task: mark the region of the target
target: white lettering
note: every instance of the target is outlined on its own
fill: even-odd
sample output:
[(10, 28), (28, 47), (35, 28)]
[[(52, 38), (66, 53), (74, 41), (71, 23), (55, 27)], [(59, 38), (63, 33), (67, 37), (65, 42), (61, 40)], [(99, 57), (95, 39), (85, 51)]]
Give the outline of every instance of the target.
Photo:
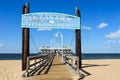
[(56, 28), (57, 29), (62, 28), (66, 29), (67, 27), (67, 29), (71, 28), (72, 29), (80, 29), (80, 18), (75, 16), (69, 15), (58, 13), (39, 13), (35, 14), (37, 13), (34, 13), (30, 14), (23, 14), (22, 17), (22, 27), (26, 27), (30, 28), (28, 27), (33, 28), (31, 27), (38, 28)]

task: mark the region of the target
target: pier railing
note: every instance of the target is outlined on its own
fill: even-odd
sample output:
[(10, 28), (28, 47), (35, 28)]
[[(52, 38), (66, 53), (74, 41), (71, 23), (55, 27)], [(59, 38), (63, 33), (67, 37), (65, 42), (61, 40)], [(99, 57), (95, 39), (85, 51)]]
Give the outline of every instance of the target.
[(79, 76), (80, 72), (79, 71), (79, 58), (76, 56), (72, 55), (68, 56), (69, 55), (65, 56), (65, 62), (68, 66), (75, 74)]
[(27, 57), (27, 68), (25, 74), (24, 72), (24, 77), (33, 76), (34, 75), (38, 75), (49, 65), (47, 64), (51, 64), (54, 57), (53, 53), (48, 53), (50, 54), (44, 54), (33, 56)]
[(62, 59), (62, 55), (63, 55), (63, 62), (66, 63), (66, 64), (70, 69), (72, 72), (79, 76), (80, 75), (79, 64), (79, 57), (75, 56), (72, 52), (65, 52), (62, 54), (62, 52), (58, 54)]

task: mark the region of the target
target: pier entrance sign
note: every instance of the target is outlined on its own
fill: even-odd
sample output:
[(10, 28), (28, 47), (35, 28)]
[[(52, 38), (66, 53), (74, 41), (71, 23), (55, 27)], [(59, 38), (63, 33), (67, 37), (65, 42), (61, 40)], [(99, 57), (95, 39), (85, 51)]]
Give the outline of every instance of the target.
[(50, 28), (48, 29), (80, 29), (80, 17), (66, 14), (60, 13), (45, 12), (40, 12), (38, 13), (34, 13), (22, 14), (22, 28), (35, 28), (46, 29)]

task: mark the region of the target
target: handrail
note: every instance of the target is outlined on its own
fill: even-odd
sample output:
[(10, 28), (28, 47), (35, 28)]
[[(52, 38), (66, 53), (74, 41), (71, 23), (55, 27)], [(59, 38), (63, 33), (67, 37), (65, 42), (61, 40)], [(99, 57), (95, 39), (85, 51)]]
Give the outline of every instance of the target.
[(48, 55), (49, 54), (45, 55), (41, 55), (31, 56), (27, 57), (31, 60), (42, 58)]
[(45, 63), (47, 63), (47, 60), (46, 60), (40, 65), (39, 65), (33, 69), (29, 72), (28, 71), (27, 76), (31, 76), (35, 74), (40, 68), (44, 66)]
[(78, 75), (80, 74), (79, 69), (79, 58), (77, 56), (69, 55), (67, 56), (65, 56), (65, 62), (72, 70), (73, 71)]
[(39, 61), (30, 65), (29, 67), (31, 67), (45, 60), (47, 58), (45, 57), (43, 58), (41, 58), (43, 59)]
[[(77, 74), (79, 77), (80, 72), (79, 71), (79, 57), (75, 56), (72, 52), (70, 53), (66, 53), (68, 52), (64, 53), (63, 54), (63, 62), (64, 62), (69, 66), (71, 70)], [(61, 57), (62, 57), (62, 53), (57, 54)]]
[[(31, 56), (27, 57), (27, 68), (25, 74), (24, 72), (24, 77), (26, 77), (34, 75), (38, 70), (43, 69), (45, 68), (43, 67), (47, 67), (46, 66), (50, 61), (51, 63), (51, 59), (52, 60), (54, 56), (53, 57), (53, 53), (48, 53), (50, 54), (42, 55), (43, 54), (39, 55), (41, 54), (35, 56)], [(33, 61), (34, 61), (34, 62), (33, 63)]]

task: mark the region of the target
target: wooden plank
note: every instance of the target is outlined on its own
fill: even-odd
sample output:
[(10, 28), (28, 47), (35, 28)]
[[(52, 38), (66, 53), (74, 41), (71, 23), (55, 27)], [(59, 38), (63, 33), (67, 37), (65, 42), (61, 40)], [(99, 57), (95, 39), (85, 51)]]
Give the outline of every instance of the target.
[(29, 74), (26, 76), (31, 76), (35, 74), (37, 71), (38, 70), (46, 64), (48, 60), (46, 60), (41, 64), (39, 65), (31, 71), (27, 73)]
[[(28, 67), (27, 67), (27, 71), (26, 71), (25, 75), (27, 77), (28, 76), (36, 75), (36, 74), (38, 75), (39, 73), (41, 73), (49, 63), (50, 63), (54, 56), (53, 56), (53, 54), (49, 54), (47, 55), (41, 60), (30, 65), (30, 64), (28, 65)], [(34, 57), (28, 57), (28, 63), (31, 63), (29, 62), (30, 61), (30, 58), (34, 58), (34, 60), (38, 60), (35, 58), (34, 57), (37, 57), (38, 58), (38, 56), (41, 57), (39, 54), (38, 56), (34, 56)], [(34, 69), (30, 70), (32, 66), (36, 66), (36, 67), (34, 67)], [(36, 64), (40, 64), (36, 66)], [(39, 63), (42, 62), (42, 63)], [(41, 58), (40, 58), (41, 59)], [(39, 72), (38, 71), (39, 71)], [(37, 72), (38, 72), (38, 73)]]
[(43, 58), (49, 56), (47, 55), (37, 55), (35, 56), (30, 56), (29, 59), (31, 60)]
[[(66, 56), (65, 58), (66, 60), (65, 61), (72, 70), (73, 71), (78, 75), (80, 74), (79, 71), (79, 57), (77, 56)], [(74, 60), (74, 64), (73, 62)]]
[(73, 55), (69, 56), (66, 56), (66, 58), (73, 59), (73, 60), (77, 60), (77, 56), (71, 56)]
[[(48, 63), (49, 65), (53, 59), (54, 56), (51, 55), (47, 63), (45, 64), (43, 68), (42, 67), (40, 71), (38, 71), (37, 75), (40, 75), (43, 71), (44, 70), (45, 70), (48, 65), (49, 67)], [(45, 73), (46, 73), (46, 72), (45, 71)]]
[(43, 75), (29, 77), (28, 80), (32, 79), (35, 80), (68, 80), (66, 79), (70, 80), (74, 80), (72, 79), (73, 75), (69, 70), (67, 66), (63, 63), (62, 64), (61, 58), (56, 55), (54, 59), (50, 69), (48, 73), (46, 74), (41, 74)]
[(34, 63), (29, 66), (30, 67), (31, 67), (47, 59), (49, 57), (44, 57), (43, 59)]

